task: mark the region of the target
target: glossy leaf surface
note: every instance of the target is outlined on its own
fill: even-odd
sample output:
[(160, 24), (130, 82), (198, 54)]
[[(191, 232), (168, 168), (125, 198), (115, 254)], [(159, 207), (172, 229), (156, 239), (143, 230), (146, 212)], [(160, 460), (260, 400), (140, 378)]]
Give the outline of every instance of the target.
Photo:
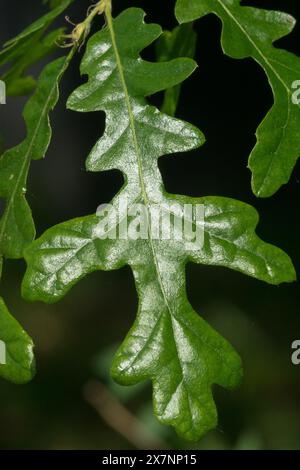
[[(191, 125), (162, 113), (147, 103), (144, 97), (177, 85), (190, 75), (195, 68), (195, 63), (190, 59), (178, 59), (163, 63), (148, 63), (139, 57), (139, 52), (153, 42), (161, 33), (160, 26), (144, 23), (142, 9), (130, 8), (113, 20), (107, 8), (107, 27), (94, 35), (89, 41), (81, 67), (81, 73), (88, 76), (88, 80), (72, 94), (68, 101), (69, 108), (79, 112), (106, 111), (106, 131), (96, 143), (87, 160), (87, 168), (93, 172), (118, 168), (124, 174), (125, 184), (113, 201), (113, 207), (119, 207), (119, 223), (114, 220), (112, 208), (108, 210), (107, 221), (110, 237), (103, 238), (99, 223), (105, 209), (100, 210), (98, 215), (83, 217), (52, 227), (27, 249), (25, 254), (28, 266), (23, 285), (23, 294), (27, 299), (56, 302), (81, 278), (94, 270), (113, 270), (128, 264), (132, 269), (139, 298), (137, 319), (115, 357), (111, 373), (117, 382), (128, 385), (149, 379), (153, 381), (155, 413), (162, 423), (174, 426), (179, 434), (188, 439), (196, 439), (216, 425), (217, 415), (211, 388), (214, 383), (229, 388), (239, 385), (242, 375), (240, 358), (228, 342), (215, 331), (194, 311), (187, 298), (185, 284), (185, 264), (190, 261), (201, 264), (225, 266), (274, 284), (293, 280), (295, 273), (289, 258), (280, 250), (261, 241), (254, 232), (258, 219), (255, 209), (238, 201), (216, 197), (192, 198), (167, 194), (156, 162), (160, 156), (197, 148), (205, 141), (201, 132)], [(151, 210), (158, 206), (163, 212), (172, 214), (172, 230), (177, 234), (175, 221), (184, 214), (184, 204), (199, 205), (205, 209), (204, 244), (191, 245), (182, 239), (166, 239), (153, 237), (154, 224), (151, 219)], [(138, 202), (146, 209), (146, 219), (149, 223), (145, 238), (128, 238), (112, 237), (126, 216), (124, 201), (130, 209)], [(200, 225), (197, 220), (188, 219), (192, 226)], [(162, 229), (167, 231), (167, 222), (162, 221)], [(176, 208), (171, 208), (171, 203), (176, 203)]]

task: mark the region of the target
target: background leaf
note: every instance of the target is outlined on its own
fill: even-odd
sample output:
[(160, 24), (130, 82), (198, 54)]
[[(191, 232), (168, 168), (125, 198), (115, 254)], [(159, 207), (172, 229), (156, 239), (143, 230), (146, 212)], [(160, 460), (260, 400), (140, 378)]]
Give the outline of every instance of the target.
[(257, 130), (257, 143), (250, 156), (249, 167), (252, 172), (252, 189), (257, 196), (268, 197), (275, 193), (283, 184), (287, 183), (300, 153), (300, 103), (293, 100), (294, 89), (293, 84), (300, 78), (300, 59), (293, 54), (274, 47), (272, 43), (291, 32), (296, 24), (294, 18), (287, 14), (281, 12), (264, 10), (246, 6), (240, 6), (240, 0), (177, 0), (176, 9), (176, 15), (179, 22), (188, 22), (204, 16), (210, 13), (215, 13), (223, 22), (222, 41), (222, 46), (225, 53), (231, 57), (238, 59), (251, 57), (262, 66), (267, 76), (274, 95), (274, 105)]
[(29, 67), (47, 56), (57, 48), (57, 41), (64, 31), (62, 27), (45, 35), (46, 31), (57, 17), (75, 0), (61, 0), (55, 8), (37, 20), (25, 29), (22, 33), (6, 42), (2, 51), (0, 51), (0, 66), (10, 63), (10, 67), (2, 74), (1, 78), (6, 84), (6, 91), (8, 96), (27, 95), (35, 88), (36, 83), (33, 77), (29, 76), (24, 76), (24, 74)]
[[(35, 373), (35, 363), (33, 353), (33, 344), (31, 339), (9, 312), (2, 298), (0, 298), (0, 349), (3, 354), (3, 345), (5, 345), (5, 364), (0, 362), (0, 376), (15, 383), (25, 383), (32, 379)], [(3, 357), (1, 353), (0, 358)]]
[[(173, 210), (173, 221), (180, 215), (184, 204), (203, 204), (205, 209), (204, 244), (202, 249), (194, 250), (187, 248), (185, 241), (154, 239), (149, 229), (147, 240), (100, 239), (99, 218), (95, 216), (79, 218), (51, 228), (26, 250), (27, 270), (23, 285), (23, 295), (30, 300), (57, 301), (84, 275), (97, 269), (112, 270), (128, 264), (133, 272), (139, 297), (139, 306), (137, 319), (115, 357), (112, 368), (113, 377), (120, 383), (128, 385), (150, 378), (153, 383), (155, 412), (162, 423), (173, 425), (179, 434), (188, 439), (198, 439), (202, 434), (216, 425), (216, 411), (211, 389), (214, 383), (230, 388), (237, 385), (241, 378), (241, 363), (239, 357), (230, 344), (196, 314), (187, 299), (185, 287), (185, 266), (188, 261), (229, 267), (268, 282), (275, 283), (294, 280), (295, 274), (290, 259), (280, 250), (261, 241), (254, 233), (258, 218), (255, 210), (245, 204), (225, 198), (192, 198), (168, 194), (164, 189), (156, 161), (160, 156), (199, 147), (204, 141), (202, 134), (193, 126), (161, 113), (145, 101), (144, 97), (178, 84), (194, 70), (195, 64), (191, 59), (179, 59), (164, 63), (148, 63), (139, 58), (139, 53), (162, 33), (158, 26), (143, 23), (143, 10), (130, 8), (113, 20), (107, 7), (107, 27), (95, 35), (89, 40), (80, 71), (88, 76), (88, 81), (74, 92), (68, 100), (68, 106), (77, 111), (86, 112), (104, 110), (106, 114), (106, 130), (89, 155), (87, 166), (89, 170), (98, 171), (116, 168), (124, 173), (126, 182), (113, 201), (115, 207), (126, 200), (130, 208), (135, 203), (143, 203), (148, 213), (155, 204), (167, 212), (171, 202), (176, 202), (180, 212)], [(112, 213), (108, 213), (108, 225), (112, 233), (116, 227)]]
[[(196, 45), (197, 35), (193, 29), (192, 24), (188, 23), (188, 24), (179, 25), (171, 31), (164, 31), (163, 33), (156, 42), (156, 56), (158, 61), (166, 61), (181, 57), (185, 57), (194, 58)], [(178, 85), (165, 91), (163, 103), (161, 107), (161, 111), (171, 116), (175, 115), (180, 95), (181, 85)]]
[(7, 258), (22, 258), (24, 248), (35, 238), (35, 231), (31, 211), (25, 198), (27, 177), (31, 160), (35, 160), (44, 157), (51, 139), (51, 129), (49, 121), (49, 114), (57, 102), (59, 94), (58, 87), (59, 82), (70, 61), (71, 55), (62, 57), (47, 65), (40, 76), (36, 92), (27, 103), (24, 109), (24, 118), (27, 129), (27, 135), (24, 141), (17, 146), (5, 152), (0, 159), (0, 196), (4, 198), (6, 202), (5, 208), (0, 221), (0, 253)]
[[(17, 146), (5, 152), (0, 158), (0, 195), (5, 201), (5, 207), (0, 220), (0, 248), (1, 264), (3, 258), (21, 258), (25, 247), (32, 242), (35, 236), (35, 229), (30, 208), (25, 197), (27, 178), (31, 160), (41, 158), (45, 155), (51, 139), (51, 129), (49, 121), (49, 114), (57, 102), (59, 94), (58, 87), (59, 82), (69, 63), (74, 51), (73, 49), (68, 56), (60, 58), (47, 65), (40, 76), (35, 94), (28, 101), (24, 109), (24, 118), (27, 130), (27, 135), (24, 141)], [(34, 363), (31, 340), (18, 323), (9, 313), (2, 299), (0, 299), (0, 340), (5, 342), (7, 354), (7, 363), (0, 366), (0, 376), (17, 383), (21, 383), (30, 380), (34, 373)]]
[(27, 39), (35, 33), (42, 30), (50, 25), (74, 0), (61, 0), (60, 4), (43, 16), (39, 18), (26, 28), (19, 34), (15, 37), (7, 41), (4, 45), (4, 50), (0, 54), (0, 63), (2, 64), (6, 57), (10, 55), (18, 47), (23, 44), (25, 39)]
[(21, 96), (30, 94), (34, 89), (36, 85), (36, 80), (31, 76), (24, 76), (24, 72), (28, 69), (28, 67), (39, 61), (55, 50), (57, 47), (56, 43), (64, 32), (63, 27), (50, 33), (42, 39), (37, 41), (35, 36), (31, 38), (26, 47), (23, 54), (20, 54), (18, 60), (14, 62), (7, 72), (2, 75), (2, 79), (5, 83), (7, 96)]

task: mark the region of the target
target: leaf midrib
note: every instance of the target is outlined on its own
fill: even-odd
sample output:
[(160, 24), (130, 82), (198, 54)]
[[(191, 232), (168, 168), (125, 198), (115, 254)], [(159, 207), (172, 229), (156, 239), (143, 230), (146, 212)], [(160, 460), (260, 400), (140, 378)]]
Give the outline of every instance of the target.
[[(222, 0), (217, 0), (220, 6), (225, 12), (234, 22), (246, 37), (248, 40), (252, 45), (263, 60), (268, 66), (286, 90), (288, 95), (290, 96), (291, 92), (289, 88), (286, 84), (284, 80), (272, 65), (268, 59), (263, 53), (260, 48), (248, 33), (243, 27), (230, 10), (230, 9), (225, 6)], [(241, 5), (240, 8), (244, 8)]]
[[(265, 56), (261, 49), (252, 38), (230, 10), (230, 9), (225, 6), (222, 0), (217, 0), (220, 6), (225, 12), (232, 20), (242, 32), (255, 49), (259, 55), (265, 63), (270, 69), (282, 85), (286, 91), (287, 95), (287, 118), (285, 124), (282, 128), (281, 132), (282, 138), (285, 133), (288, 125), (288, 121), (290, 116), (291, 102), (290, 98), (291, 94), (291, 90), (286, 84), (284, 80), (281, 76), (273, 66), (271, 61)], [(279, 154), (277, 153), (280, 143), (278, 143), (276, 151), (272, 152), (272, 157), (269, 163), (268, 168), (259, 187), (257, 190), (257, 194), (260, 195), (262, 190), (269, 175), (274, 162), (275, 156)], [(238, 7), (243, 8), (242, 5)], [(274, 59), (273, 62), (277, 62)]]
[[(43, 119), (47, 113), (48, 108), (54, 92), (56, 89), (58, 80), (55, 81), (48, 96), (38, 121), (24, 157), (22, 165), (13, 190), (9, 195), (7, 204), (5, 210), (4, 214), (1, 220), (0, 237), (0, 246), (4, 240), (4, 235), (6, 230), (6, 226), (9, 214), (11, 210), (18, 190), (20, 189), (21, 183), (26, 177), (28, 172), (29, 166), (31, 159), (31, 152), (36, 138)], [(68, 60), (68, 56), (67, 56), (60, 71), (63, 71), (66, 64)], [(59, 73), (58, 78), (59, 80)]]
[[(147, 217), (150, 221), (150, 216), (149, 211), (150, 201), (148, 197), (144, 182), (142, 159), (136, 133), (135, 122), (133, 111), (131, 105), (121, 59), (119, 54), (113, 23), (110, 7), (106, 6), (106, 14), (107, 22), (117, 66), (118, 71), (124, 93), (125, 100), (130, 122), (130, 124), (137, 163), (142, 196), (145, 205), (147, 209)], [(150, 246), (157, 277), (158, 283), (166, 306), (170, 316), (173, 332), (174, 341), (177, 352), (177, 355), (180, 366), (183, 380), (184, 378), (183, 371), (184, 369), (179, 355), (177, 342), (173, 326), (173, 314), (166, 295), (160, 272), (156, 253), (149, 229), (148, 229), (149, 241)]]
[[(109, 7), (106, 10), (106, 15), (114, 53), (116, 60), (117, 67), (124, 93), (125, 100), (130, 122), (130, 126), (131, 130), (139, 174), (139, 178), (141, 189), (142, 198), (147, 209), (147, 216), (150, 220), (149, 208), (150, 204), (144, 181), (142, 159), (136, 132), (134, 114), (132, 108), (125, 78), (123, 70), (123, 66), (121, 60), (118, 49), (111, 13)], [(164, 290), (158, 264), (157, 258), (152, 239), (149, 231), (149, 240), (154, 261), (160, 285), (164, 299), (169, 311), (171, 312)]]
[(9, 195), (8, 202), (3, 216), (1, 221), (0, 240), (0, 244), (3, 242), (4, 232), (5, 234), (8, 217), (15, 199), (16, 194), (20, 187), (20, 184), (26, 176), (31, 158), (29, 158), (40, 126), (45, 114), (48, 105), (52, 96), (53, 88), (46, 101), (42, 112), (37, 125), (28, 146), (27, 151), (25, 154), (23, 162), (13, 190)]

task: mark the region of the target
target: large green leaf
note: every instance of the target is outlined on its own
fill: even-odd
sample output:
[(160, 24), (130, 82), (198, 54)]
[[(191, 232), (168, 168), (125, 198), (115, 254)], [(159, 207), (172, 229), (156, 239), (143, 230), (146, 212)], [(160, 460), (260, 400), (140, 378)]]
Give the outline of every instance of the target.
[(67, 56), (60, 58), (47, 65), (41, 74), (35, 94), (30, 98), (25, 107), (23, 114), (27, 129), (27, 135), (24, 141), (15, 147), (5, 152), (0, 159), (0, 196), (4, 198), (6, 202), (5, 208), (0, 221), (0, 255), (8, 258), (22, 258), (24, 248), (35, 238), (35, 231), (31, 211), (25, 198), (27, 177), (31, 160), (39, 159), (44, 157), (51, 139), (51, 129), (49, 119), (49, 114), (57, 102), (59, 93), (58, 87), (59, 81), (70, 61), (71, 53)]
[(281, 12), (264, 10), (240, 5), (240, 0), (177, 0), (176, 13), (179, 22), (188, 22), (204, 16), (210, 13), (215, 13), (223, 22), (222, 45), (224, 52), (231, 57), (239, 59), (251, 57), (262, 66), (267, 76), (274, 95), (274, 105), (257, 130), (257, 143), (250, 156), (249, 167), (252, 171), (252, 187), (255, 194), (261, 197), (271, 196), (283, 184), (287, 183), (289, 179), (294, 166), (300, 154), (300, 111), (299, 100), (292, 98), (295, 91), (294, 87), (300, 76), (300, 59), (289, 52), (274, 47), (272, 43), (291, 32), (295, 25), (295, 20), (289, 15)]
[(15, 319), (10, 314), (2, 298), (0, 298), (0, 377), (16, 383), (25, 383), (32, 379), (35, 373), (35, 363), (33, 353), (33, 344), (30, 338)]
[[(27, 299), (51, 302), (59, 300), (80, 278), (95, 270), (112, 270), (128, 264), (132, 269), (139, 297), (139, 306), (137, 318), (113, 362), (112, 375), (119, 383), (127, 385), (150, 379), (153, 383), (155, 412), (161, 422), (174, 426), (179, 434), (188, 439), (197, 439), (216, 424), (217, 416), (211, 388), (214, 383), (231, 389), (241, 381), (241, 361), (235, 350), (194, 311), (187, 298), (185, 286), (185, 264), (190, 261), (203, 264), (225, 266), (274, 284), (293, 280), (295, 274), (289, 257), (280, 250), (261, 241), (254, 232), (258, 219), (255, 209), (240, 202), (219, 197), (193, 198), (168, 194), (164, 189), (157, 163), (159, 156), (196, 148), (204, 142), (202, 134), (192, 125), (161, 113), (146, 102), (145, 97), (178, 84), (192, 73), (196, 64), (190, 59), (178, 59), (163, 63), (144, 62), (138, 54), (161, 34), (160, 26), (143, 23), (144, 12), (140, 9), (130, 8), (113, 20), (107, 3), (106, 9), (107, 26), (89, 40), (81, 68), (82, 74), (88, 75), (88, 81), (72, 93), (68, 101), (69, 108), (83, 112), (104, 110), (106, 114), (106, 131), (92, 150), (87, 161), (87, 168), (93, 172), (116, 168), (123, 172), (126, 182), (109, 209), (101, 209), (98, 214), (73, 220), (51, 228), (24, 252), (28, 265), (23, 284), (23, 294)], [(205, 223), (186, 217), (193, 226), (204, 229), (204, 242), (192, 246), (183, 239), (155, 237), (153, 233), (155, 226), (151, 218), (151, 211), (157, 207), (166, 214), (172, 213), (172, 229), (177, 236), (176, 222), (181, 215), (185, 204), (199, 205), (205, 209)], [(116, 225), (113, 208), (118, 206), (121, 225), (125, 219), (124, 207), (125, 201), (131, 209), (134, 203), (141, 203), (146, 212), (148, 225), (145, 238), (113, 238)], [(110, 237), (104, 238), (99, 223), (105, 213)], [(167, 230), (168, 223), (164, 217), (161, 228)], [(128, 225), (135, 220), (129, 217)]]

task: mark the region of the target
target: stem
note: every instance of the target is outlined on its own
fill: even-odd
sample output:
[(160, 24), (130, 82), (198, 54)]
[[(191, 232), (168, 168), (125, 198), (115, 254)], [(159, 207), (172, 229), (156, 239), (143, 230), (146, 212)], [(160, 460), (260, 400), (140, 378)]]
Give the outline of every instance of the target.
[(83, 394), (86, 402), (90, 404), (101, 418), (112, 428), (138, 449), (150, 449), (148, 450), (166, 449), (167, 443), (156, 437), (148, 427), (133, 414), (130, 411), (126, 406), (120, 402), (117, 397), (112, 394), (108, 387), (98, 380), (90, 380), (84, 385)]
[(98, 15), (104, 14), (111, 12), (111, 0), (100, 0), (98, 3), (88, 10), (87, 16), (84, 21), (76, 25), (71, 34), (64, 36), (72, 39), (71, 45), (78, 44), (84, 42), (90, 31), (94, 18)]

